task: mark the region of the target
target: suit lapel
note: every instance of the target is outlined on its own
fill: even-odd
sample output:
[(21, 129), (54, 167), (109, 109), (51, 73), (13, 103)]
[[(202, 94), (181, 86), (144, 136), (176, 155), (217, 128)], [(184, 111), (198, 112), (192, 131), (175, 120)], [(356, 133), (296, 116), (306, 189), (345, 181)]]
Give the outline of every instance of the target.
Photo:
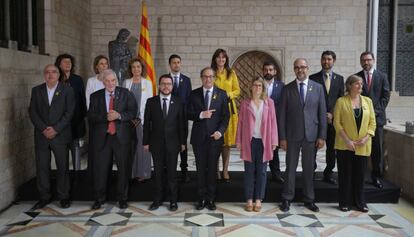
[(52, 100), (50, 106), (51, 107), (52, 107), (54, 103), (58, 96), (60, 96), (62, 92), (62, 86), (60, 82), (59, 82), (53, 95)]
[(115, 89), (114, 108), (114, 110), (117, 111), (120, 109), (120, 90), (117, 86)]
[(50, 106), (49, 104), (47, 91), (47, 87), (46, 83), (43, 84), (45, 85), (41, 87), (40, 92), (42, 98), (41, 98), (43, 102), (44, 103), (48, 106)]

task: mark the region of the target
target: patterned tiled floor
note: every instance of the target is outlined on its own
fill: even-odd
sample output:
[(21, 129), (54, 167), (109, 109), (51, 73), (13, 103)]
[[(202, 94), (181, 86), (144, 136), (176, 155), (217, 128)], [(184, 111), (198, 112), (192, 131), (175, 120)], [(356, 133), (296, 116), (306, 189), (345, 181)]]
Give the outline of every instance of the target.
[(69, 236), (148, 236), (152, 237), (211, 236), (239, 237), (250, 236), (256, 237), (269, 236), (342, 236), (348, 237), (357, 236), (414, 236), (414, 224), (405, 218), (396, 211), (400, 204), (369, 204), (370, 212), (364, 213), (353, 211), (345, 213), (338, 210), (335, 204), (319, 204), (321, 211), (317, 213), (312, 213), (300, 204), (293, 204), (290, 213), (282, 213), (275, 203), (264, 203), (260, 213), (243, 211), (243, 203), (218, 203), (216, 211), (212, 212), (207, 210), (199, 211), (194, 210), (193, 203), (179, 203), (179, 209), (175, 212), (167, 211), (167, 204), (154, 211), (147, 211), (149, 203), (130, 203), (129, 209), (121, 210), (113, 203), (107, 203), (99, 210), (90, 210), (91, 202), (73, 202), (70, 209), (60, 209), (55, 202), (40, 210), (31, 211), (33, 201), (14, 205), (0, 215), (0, 235), (17, 236), (49, 237), (54, 236), (64, 237)]

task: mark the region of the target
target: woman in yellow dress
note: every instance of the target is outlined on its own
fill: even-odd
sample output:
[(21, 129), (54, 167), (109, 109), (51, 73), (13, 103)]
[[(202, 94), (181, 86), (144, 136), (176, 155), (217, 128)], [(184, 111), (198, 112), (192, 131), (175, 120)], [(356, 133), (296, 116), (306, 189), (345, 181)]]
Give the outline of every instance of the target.
[[(224, 135), (224, 145), (222, 150), (223, 172), (223, 177), (222, 177), (225, 182), (229, 182), (230, 178), (228, 173), (228, 169), (230, 156), (230, 147), (235, 145), (236, 134), (238, 121), (238, 115), (235, 100), (240, 94), (240, 89), (238, 79), (236, 73), (230, 68), (229, 63), (229, 58), (226, 51), (220, 48), (215, 51), (215, 52), (212, 58), (211, 67), (215, 70), (216, 74), (215, 85), (219, 88), (225, 90), (228, 96), (230, 116), (228, 127)], [(222, 179), (218, 168), (218, 180)]]

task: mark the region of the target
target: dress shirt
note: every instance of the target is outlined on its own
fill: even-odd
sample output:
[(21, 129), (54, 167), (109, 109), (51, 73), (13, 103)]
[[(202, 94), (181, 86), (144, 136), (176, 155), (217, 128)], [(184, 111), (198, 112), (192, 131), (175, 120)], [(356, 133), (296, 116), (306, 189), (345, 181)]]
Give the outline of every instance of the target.
[(296, 79), (297, 86), (299, 94), (300, 96), (300, 83), (303, 82), (304, 84), (304, 102), (306, 102), (306, 98), (308, 86), (309, 78), (307, 78), (303, 81), (299, 81), (301, 80)]
[(51, 105), (52, 100), (56, 89), (58, 84), (57, 82), (56, 85), (54, 87), (50, 88), (46, 85), (47, 90), (48, 98), (49, 105)]
[[(173, 80), (173, 85), (176, 85), (178, 89), (180, 82), (180, 72), (176, 73), (178, 74), (173, 74), (172, 71), (170, 74)], [(175, 81), (175, 77), (177, 77), (177, 82)]]
[(170, 94), (167, 96), (160, 93), (160, 97), (161, 111), (163, 108), (163, 98), (164, 98), (168, 99), (166, 100), (167, 110), (167, 114), (168, 116), (169, 106), (170, 106), (171, 94)]
[(266, 82), (267, 88), (267, 95), (270, 97), (272, 95), (274, 82), (274, 78), (270, 80), (270, 83)]
[(115, 91), (113, 92), (112, 93), (106, 90), (105, 91), (106, 107), (107, 112), (109, 112), (109, 108), (110, 98), (111, 95), (115, 96)]

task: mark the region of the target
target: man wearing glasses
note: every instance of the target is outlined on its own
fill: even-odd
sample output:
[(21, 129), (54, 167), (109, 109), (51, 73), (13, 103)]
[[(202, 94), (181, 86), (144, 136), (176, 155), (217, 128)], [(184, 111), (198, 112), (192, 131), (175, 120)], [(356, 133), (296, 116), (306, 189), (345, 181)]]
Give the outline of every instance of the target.
[(279, 208), (285, 212), (289, 211), (290, 203), (293, 199), (295, 194), (295, 181), (296, 173), (299, 157), (299, 153), (302, 152), (302, 162), (304, 186), (303, 190), (305, 207), (314, 212), (318, 212), (319, 208), (315, 205), (314, 200), (313, 173), (315, 154), (316, 149), (322, 148), (325, 144), (327, 127), (325, 98), (322, 85), (309, 79), (309, 70), (307, 60), (303, 58), (299, 58), (294, 61), (294, 70), (296, 79), (284, 87), (280, 106), (279, 125), (279, 131), (280, 147), (286, 151), (286, 173), (284, 186), (282, 194), (282, 202)]
[(200, 74), (202, 86), (192, 91), (188, 108), (188, 119), (193, 121), (190, 143), (192, 144), (196, 162), (197, 173), (198, 191), (199, 200), (196, 206), (196, 210), (202, 210), (205, 206), (210, 210), (216, 210), (215, 204), (217, 164), (224, 142), (223, 135), (228, 125), (229, 117), (229, 111), (227, 103), (227, 96), (226, 92), (214, 86), (215, 75), (212, 68), (207, 67), (201, 70)]

